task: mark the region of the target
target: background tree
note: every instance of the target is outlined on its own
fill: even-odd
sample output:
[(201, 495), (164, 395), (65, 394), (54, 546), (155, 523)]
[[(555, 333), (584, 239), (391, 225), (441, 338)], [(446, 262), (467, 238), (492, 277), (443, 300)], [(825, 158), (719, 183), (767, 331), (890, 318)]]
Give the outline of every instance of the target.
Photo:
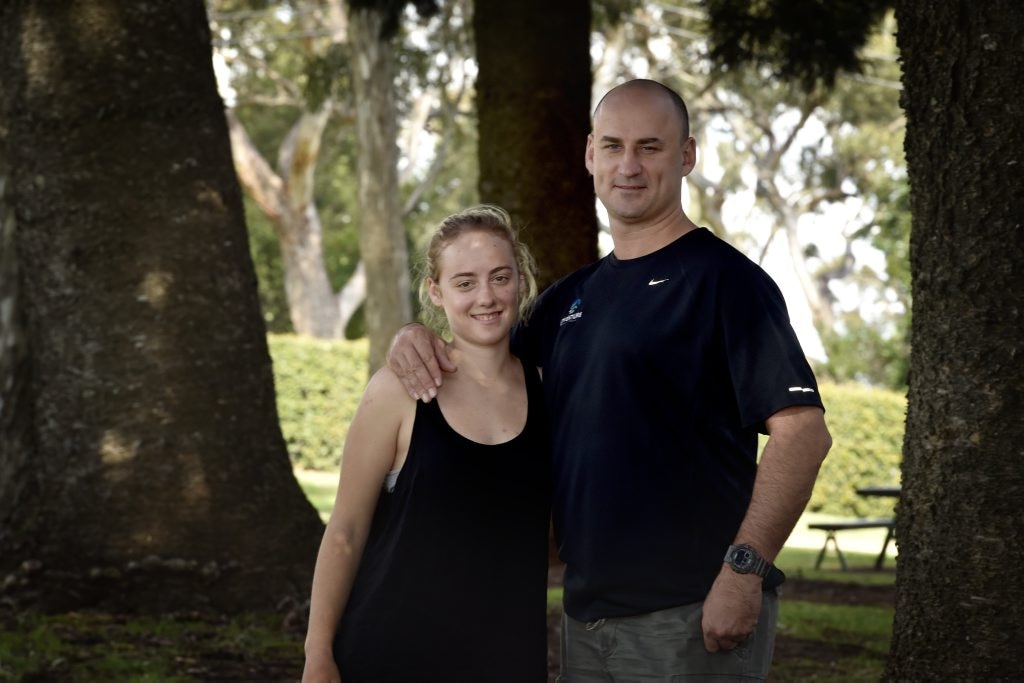
[[(5, 165), (2, 294), (5, 307), (15, 300), (25, 325), (12, 363), (4, 356), (2, 432), (0, 436), (0, 558), (7, 591), (46, 607), (71, 607), (97, 603), (131, 610), (272, 607), (285, 595), (305, 595), (322, 525), (293, 478), (277, 422), (272, 376), (223, 113), (213, 77), (205, 7), (201, 1), (118, 2), (88, 5), (16, 0), (0, 7), (0, 117)], [(8, 241), (12, 222), (20, 287), (11, 299)], [(11, 377), (16, 401), (7, 404)]]
[[(284, 285), (292, 327), (297, 333), (324, 338), (340, 338), (353, 314), (365, 298), (365, 273), (361, 263), (350, 273), (345, 286), (335, 291), (329, 278), (324, 251), (324, 233), (320, 212), (314, 198), (315, 178), (323, 137), (332, 114), (342, 111), (352, 117), (351, 97), (343, 104), (335, 97), (337, 74), (345, 74), (346, 17), (339, 1), (324, 3), (300, 3), (293, 7), (230, 11), (217, 15), (215, 28), (233, 43), (220, 49), (220, 56), (229, 55), (237, 73), (255, 72), (258, 76), (247, 82), (268, 81), (273, 93), (250, 92), (245, 100), (295, 111), (295, 119), (277, 147), (277, 169), (267, 162), (234, 109), (228, 112), (235, 166), (243, 186), (273, 226), (280, 250)], [(297, 49), (277, 49), (288, 38), (280, 33), (298, 30)], [(285, 73), (290, 68), (302, 68), (301, 80)]]
[[(354, 42), (349, 41), (348, 19), (341, 1), (273, 3), (261, 8), (228, 0), (218, 0), (212, 26), (218, 38), (218, 58), (224, 65), (222, 83), (233, 106), (229, 114), (235, 163), (250, 201), (249, 219), (265, 314), (272, 329), (328, 337), (364, 334), (363, 317), (352, 317), (366, 296), (365, 269), (359, 253), (360, 234), (365, 234), (359, 195), (358, 148), (363, 143), (356, 126), (357, 110), (352, 74)], [(427, 20), (410, 11), (400, 14), (397, 33), (390, 43), (396, 74), (395, 108), (400, 221), (414, 242), (433, 220), (475, 200), (475, 169), (466, 174), (461, 161), (475, 153), (466, 122), (471, 112), (467, 1), (451, 0), (441, 4), (441, 11)], [(287, 311), (280, 305), (287, 292)]]
[[(395, 79), (394, 40), (399, 28), (400, 13), (405, 4), (385, 0), (350, 0), (347, 5), (353, 65), (351, 76), (357, 107), (356, 114), (359, 190), (361, 212), (360, 251), (367, 273), (366, 328), (370, 343), (369, 362), (371, 374), (384, 364), (391, 338), (398, 329), (412, 319), (408, 249), (401, 220), (398, 175), (397, 121)], [(432, 11), (435, 5), (429, 0), (423, 0), (424, 11)]]
[(597, 231), (593, 187), (584, 165), (585, 142), (590, 126), (591, 68), (589, 54), (590, 0), (575, 0), (553, 3), (542, 0), (526, 0), (516, 3), (476, 2), (473, 25), (479, 70), (476, 86), (479, 129), (480, 200), (497, 204), (508, 210), (539, 263), (541, 287), (597, 258)]
[[(1020, 418), (1024, 382), (1022, 316), (1024, 237), (1019, 218), (1024, 212), (1024, 169), (1014, 155), (1024, 142), (1024, 122), (1019, 103), (1024, 100), (1024, 7), (1008, 0), (988, 3), (954, 2), (938, 5), (918, 0), (902, 0), (895, 3), (904, 90), (901, 102), (907, 116), (906, 142), (912, 223), (910, 256), (914, 304), (909, 400), (902, 472), (902, 496), (896, 519), (899, 550), (896, 616), (886, 678), (894, 680), (1017, 680), (1024, 672), (1011, 642), (1024, 616), (1024, 585), (1008, 574), (1024, 560), (1024, 550), (1013, 540), (1024, 518), (1017, 494), (1024, 489), (1024, 469), (1021, 464), (1024, 423)], [(813, 40), (821, 34), (814, 22), (758, 37), (734, 14), (749, 11), (748, 3), (708, 0), (720, 53), (731, 60), (753, 57), (779, 66), (781, 72), (830, 81), (835, 72), (818, 70), (823, 65), (856, 63), (856, 47), (864, 41), (857, 17), (842, 40)], [(764, 45), (804, 46), (795, 52), (764, 49)], [(757, 6), (768, 13), (782, 9), (775, 2)], [(751, 45), (760, 46), (746, 56), (742, 51)]]
[[(879, 224), (893, 198), (893, 187), (905, 186), (905, 164), (902, 158), (903, 117), (898, 104), (899, 76), (891, 23), (874, 31), (864, 49), (869, 56), (863, 74), (842, 74), (831, 89), (816, 87), (809, 92), (755, 64), (735, 65), (727, 71), (717, 70), (708, 56), (709, 16), (693, 3), (638, 2), (606, 4), (618, 11), (618, 21), (594, 39), (600, 87), (633, 77), (652, 77), (673, 86), (687, 99), (699, 151), (697, 169), (687, 177), (688, 212), (771, 270), (790, 272), (799, 289), (786, 290), (792, 306), (794, 294), (805, 302), (829, 360), (818, 373), (838, 380), (855, 379), (905, 388), (904, 336), (900, 324), (909, 306), (909, 290), (877, 262), (865, 261), (883, 230)], [(892, 234), (888, 247), (907, 243), (909, 224), (889, 223), (890, 228), (907, 227), (903, 233)]]

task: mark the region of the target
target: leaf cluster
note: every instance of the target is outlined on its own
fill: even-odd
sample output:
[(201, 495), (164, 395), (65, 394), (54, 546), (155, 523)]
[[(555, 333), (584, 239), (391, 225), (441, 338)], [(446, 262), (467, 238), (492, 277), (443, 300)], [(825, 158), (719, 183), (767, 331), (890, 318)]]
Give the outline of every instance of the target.
[(862, 497), (855, 492), (857, 487), (899, 483), (906, 408), (905, 394), (855, 383), (834, 384), (823, 382), (819, 388), (827, 411), (826, 422), (833, 438), (833, 445), (821, 468), (808, 507), (808, 511), (846, 516), (869, 517), (891, 516), (894, 512), (892, 499)]
[(400, 20), (406, 5), (412, 4), (421, 18), (428, 18), (436, 15), (439, 9), (437, 0), (346, 0), (353, 9), (360, 10), (365, 9), (379, 12), (383, 17), (380, 40), (385, 41), (389, 40), (398, 34), (400, 27)]
[(368, 347), (366, 340), (350, 341), (326, 341), (288, 335), (268, 335), (268, 343), (273, 362), (277, 406), (281, 428), (292, 463), (301, 468), (334, 471), (338, 469), (348, 427), (359, 403), (367, 377)]
[(817, 0), (701, 0), (708, 14), (712, 46), (711, 59), (724, 70), (748, 64), (769, 67), (775, 76), (783, 80), (799, 82), (808, 92), (820, 84), (832, 88), (839, 72), (860, 73), (863, 67), (857, 54), (868, 39), (872, 27), (880, 20), (891, 5), (891, 0), (835, 0), (828, 2)]

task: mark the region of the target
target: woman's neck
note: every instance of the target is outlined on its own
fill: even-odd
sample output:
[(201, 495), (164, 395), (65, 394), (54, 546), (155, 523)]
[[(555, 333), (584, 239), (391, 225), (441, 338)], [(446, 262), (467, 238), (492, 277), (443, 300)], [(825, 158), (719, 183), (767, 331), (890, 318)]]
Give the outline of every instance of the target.
[(458, 368), (457, 375), (464, 379), (470, 379), (479, 384), (484, 385), (492, 384), (501, 380), (507, 376), (509, 368), (514, 366), (514, 358), (508, 348), (507, 343), (499, 345), (482, 347), (470, 345), (454, 340), (449, 347), (449, 356)]

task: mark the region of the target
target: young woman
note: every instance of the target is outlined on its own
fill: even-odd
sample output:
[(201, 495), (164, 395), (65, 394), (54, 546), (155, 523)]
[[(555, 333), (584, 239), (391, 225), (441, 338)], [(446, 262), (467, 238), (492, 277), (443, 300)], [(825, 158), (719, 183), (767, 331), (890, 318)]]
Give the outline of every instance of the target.
[(546, 580), (550, 492), (548, 444), (538, 375), (509, 353), (509, 333), (536, 293), (532, 259), (513, 231), (506, 211), (481, 205), (444, 219), (429, 243), (420, 294), (425, 310), (442, 313), (451, 334), (448, 353), (457, 366), (429, 404), (412, 401), (394, 372), (384, 367), (371, 378), (347, 435), (336, 502), (321, 545), (314, 574), (303, 681), (546, 681)]

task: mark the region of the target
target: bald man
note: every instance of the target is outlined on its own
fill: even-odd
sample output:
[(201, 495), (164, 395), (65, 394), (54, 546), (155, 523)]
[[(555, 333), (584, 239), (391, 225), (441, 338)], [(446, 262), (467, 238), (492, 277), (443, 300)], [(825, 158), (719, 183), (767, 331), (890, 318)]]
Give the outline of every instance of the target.
[[(816, 382), (793, 331), (779, 288), (757, 265), (687, 217), (681, 206), (682, 181), (693, 169), (697, 152), (684, 101), (672, 89), (651, 80), (631, 80), (611, 90), (596, 107), (584, 157), (597, 195), (607, 210), (615, 249), (608, 256), (561, 279), (541, 295), (528, 321), (518, 325), (512, 350), (524, 361), (542, 369), (554, 456), (553, 520), (560, 558), (566, 563), (560, 681), (671, 680), (673, 676), (719, 677), (725, 680), (765, 679), (771, 663), (777, 613), (777, 587), (785, 578), (772, 563), (808, 501), (820, 465), (831, 445)], [(420, 325), (410, 325), (397, 335), (388, 360), (414, 397), (430, 401), (451, 365), (440, 342)], [(758, 464), (757, 433), (769, 435)]]

